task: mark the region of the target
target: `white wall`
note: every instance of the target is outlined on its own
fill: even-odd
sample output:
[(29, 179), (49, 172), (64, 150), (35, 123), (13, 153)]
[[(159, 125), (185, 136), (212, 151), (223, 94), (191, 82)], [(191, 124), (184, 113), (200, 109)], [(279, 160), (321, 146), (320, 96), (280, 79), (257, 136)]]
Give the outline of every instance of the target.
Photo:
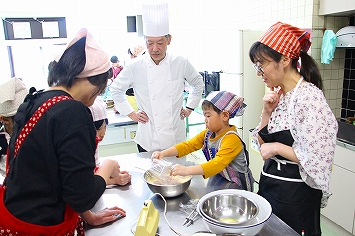
[[(169, 47), (170, 52), (187, 56), (198, 71), (217, 71), (221, 70), (235, 73), (233, 64), (237, 62), (237, 57), (233, 51), (236, 45), (237, 33), (239, 29), (264, 30), (277, 21), (281, 21), (295, 25), (299, 27), (312, 29), (312, 55), (319, 64), (323, 74), (326, 96), (335, 113), (340, 112), (341, 90), (342, 83), (338, 78), (338, 74), (341, 73), (344, 55), (342, 51), (337, 49), (334, 61), (329, 65), (320, 65), (320, 58), (321, 43), (323, 34), (322, 29), (326, 27), (335, 31), (346, 25), (346, 18), (318, 16), (319, 0), (230, 0), (214, 1), (192, 0), (166, 0), (169, 4), (170, 30), (173, 37), (172, 43)], [(68, 38), (72, 38), (80, 28), (86, 27), (101, 44), (110, 55), (116, 55), (122, 60), (127, 59), (127, 49), (131, 46), (137, 44), (143, 40), (134, 33), (126, 33), (126, 15), (132, 15), (141, 14), (141, 3), (145, 0), (135, 0), (122, 2), (112, 1), (106, 1), (44, 0), (31, 1), (23, 0), (13, 0), (10, 4), (2, 5), (0, 11), (0, 17), (41, 17), (66, 16)], [(29, 41), (25, 41), (22, 48), (17, 51), (29, 49), (30, 53), (18, 60), (18, 73), (25, 79), (45, 84), (45, 71), (52, 55), (57, 49), (43, 49), (42, 53), (34, 53), (31, 47), (39, 47), (31, 45)], [(1, 23), (0, 34), (0, 81), (9, 78), (10, 74), (6, 49)], [(38, 59), (42, 55), (46, 55), (46, 59)], [(43, 60), (42, 67), (37, 65)], [(30, 73), (36, 67), (36, 72)]]

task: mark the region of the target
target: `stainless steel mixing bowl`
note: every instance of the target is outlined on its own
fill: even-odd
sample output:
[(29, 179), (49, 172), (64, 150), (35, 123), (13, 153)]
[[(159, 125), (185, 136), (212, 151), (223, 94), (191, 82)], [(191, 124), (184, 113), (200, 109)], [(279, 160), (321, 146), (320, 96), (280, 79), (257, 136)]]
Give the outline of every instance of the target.
[(200, 211), (204, 217), (215, 223), (224, 225), (235, 226), (242, 225), (248, 222), (256, 217), (258, 213), (258, 207), (256, 203), (252, 200), (246, 197), (236, 194), (219, 194), (210, 197), (203, 201), (200, 205)]
[(155, 193), (159, 193), (163, 195), (165, 197), (174, 197), (179, 195), (183, 193), (187, 190), (190, 185), (192, 177), (193, 176), (175, 176), (170, 179), (167, 183), (162, 183), (156, 176), (149, 172), (149, 170), (143, 174), (143, 178), (144, 180), (147, 184), (150, 190)]

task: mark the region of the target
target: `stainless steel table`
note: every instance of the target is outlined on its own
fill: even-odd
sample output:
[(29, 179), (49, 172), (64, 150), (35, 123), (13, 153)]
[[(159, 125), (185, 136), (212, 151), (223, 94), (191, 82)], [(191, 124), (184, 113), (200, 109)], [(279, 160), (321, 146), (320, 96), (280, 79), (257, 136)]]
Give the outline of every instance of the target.
[[(131, 230), (135, 231), (135, 227), (138, 219), (139, 214), (143, 206), (144, 201), (150, 198), (160, 213), (160, 217), (158, 233), (163, 236), (176, 235), (169, 227), (164, 217), (164, 201), (157, 195), (154, 196), (142, 178), (143, 170), (137, 168), (141, 162), (145, 162), (150, 159), (151, 153), (136, 153), (132, 154), (128, 154), (108, 157), (108, 158), (117, 160), (121, 166), (121, 170), (128, 170), (132, 175), (132, 180), (130, 184), (126, 186), (119, 186), (106, 189), (103, 195), (92, 209), (94, 211), (98, 211), (106, 207), (118, 206), (126, 210), (127, 216), (112, 223), (109, 223), (99, 227), (88, 226), (86, 230), (86, 236), (92, 236), (103, 235), (108, 236), (127, 235), (133, 235)], [(167, 218), (172, 228), (176, 231), (184, 235), (192, 235), (198, 231), (205, 231), (206, 229), (201, 219), (194, 222), (194, 224), (188, 227), (182, 226), (187, 214), (180, 210), (180, 203), (186, 204), (191, 199), (198, 199), (207, 193), (216, 190), (228, 188), (239, 188), (236, 184), (227, 181), (222, 177), (218, 175), (205, 180), (200, 176), (194, 176), (187, 191), (181, 195), (173, 198), (166, 198), (167, 202)], [(286, 236), (300, 235), (273, 214), (259, 233), (258, 236)], [(195, 163), (188, 162), (187, 165)]]

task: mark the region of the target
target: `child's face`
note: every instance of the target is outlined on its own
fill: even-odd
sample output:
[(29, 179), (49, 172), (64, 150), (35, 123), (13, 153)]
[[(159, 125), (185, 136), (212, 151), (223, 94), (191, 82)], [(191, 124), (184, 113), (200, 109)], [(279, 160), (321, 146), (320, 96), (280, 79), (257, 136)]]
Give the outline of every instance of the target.
[(206, 126), (209, 130), (213, 132), (217, 132), (224, 127), (224, 120), (223, 118), (224, 114), (222, 111), (219, 115), (212, 107), (210, 107), (203, 110), (205, 119)]
[(103, 139), (105, 135), (106, 131), (106, 126), (107, 126), (105, 121), (104, 121), (100, 128), (97, 130), (96, 129), (97, 134), (95, 135), (98, 137), (98, 141), (101, 142)]

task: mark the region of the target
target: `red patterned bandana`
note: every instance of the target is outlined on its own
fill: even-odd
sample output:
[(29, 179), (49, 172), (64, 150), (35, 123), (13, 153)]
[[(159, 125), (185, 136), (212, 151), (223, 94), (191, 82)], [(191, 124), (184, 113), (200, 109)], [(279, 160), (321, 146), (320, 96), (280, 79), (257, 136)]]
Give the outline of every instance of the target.
[(310, 38), (310, 34), (306, 31), (288, 24), (282, 23), (283, 22), (278, 22), (273, 25), (263, 34), (258, 41), (269, 47), (282, 54), (283, 55), (293, 59), (298, 59), (300, 54), (300, 50), (307, 52), (311, 45)]

